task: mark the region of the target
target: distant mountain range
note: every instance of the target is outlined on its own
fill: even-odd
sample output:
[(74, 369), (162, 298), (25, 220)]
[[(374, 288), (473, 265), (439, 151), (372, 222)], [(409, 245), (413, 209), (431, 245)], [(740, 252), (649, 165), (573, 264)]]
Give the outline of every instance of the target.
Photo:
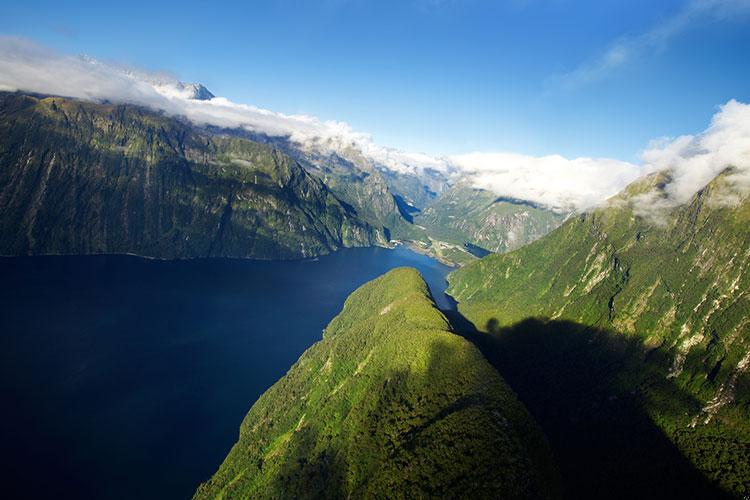
[(549, 209), (527, 201), (499, 197), (490, 191), (474, 188), (465, 184), (457, 184), (449, 189), (417, 215), (414, 220), (416, 224), (423, 225), (430, 236), (439, 240), (462, 245), (471, 244), (491, 252), (498, 252), (502, 253), (516, 249), (541, 237), (560, 225), (567, 215), (566, 213)]
[(161, 258), (228, 256), (270, 259), (307, 257), (326, 253), (345, 246), (363, 246), (388, 243), (382, 229), (368, 224), (348, 205), (337, 198), (325, 184), (302, 168), (299, 163), (276, 149), (240, 138), (206, 134), (179, 120), (135, 106), (100, 104), (57, 98), (46, 98), (6, 93), (0, 95), (0, 205), (0, 253), (7, 255), (129, 253)]
[[(319, 255), (345, 246), (388, 245), (391, 240), (414, 241), (447, 262), (463, 262), (473, 259), (466, 246), (475, 246), (483, 251), (505, 251), (537, 237), (554, 227), (561, 216), (552, 210), (532, 206), (512, 216), (514, 204), (494, 203), (485, 213), (472, 196), (458, 196), (453, 179), (444, 171), (427, 167), (405, 171), (394, 170), (375, 161), (357, 147), (309, 148), (284, 136), (271, 136), (238, 128), (223, 128), (195, 123), (135, 105), (102, 103), (18, 93), (0, 93), (1, 154), (0, 199), (7, 208), (0, 217), (0, 254), (130, 253), (161, 258), (220, 256), (260, 258), (293, 258)], [(181, 99), (212, 100), (213, 94), (200, 84), (155, 83), (167, 95), (178, 95)], [(451, 254), (440, 250), (444, 243), (455, 250)], [(493, 196), (487, 191), (475, 190), (484, 199)], [(455, 216), (463, 219), (463, 227), (456, 227)]]
[[(573, 214), (481, 190), (444, 165), (430, 166), (423, 158), (407, 169), (399, 152), (378, 150), (375, 155), (354, 143), (325, 147), (231, 125), (220, 127), (134, 105), (5, 92), (0, 99), (0, 255), (129, 253), (158, 258), (231, 257), (266, 259), (306, 258), (353, 246), (391, 245), (400, 240), (444, 260), (466, 264), (450, 276), (449, 292), (458, 302), (459, 312), (438, 310), (418, 273), (401, 268), (364, 286), (352, 294), (319, 343), (310, 348), (281, 380), (254, 404), (241, 426), (239, 439), (215, 475), (198, 489), (196, 497), (317, 497), (460, 496), (542, 498), (656, 497), (709, 498), (750, 493), (750, 272), (750, 204), (746, 193), (737, 192), (735, 170), (729, 167), (685, 203), (669, 200), (670, 170), (644, 177), (598, 208)], [(202, 85), (169, 83), (162, 93), (193, 101), (217, 99)]]

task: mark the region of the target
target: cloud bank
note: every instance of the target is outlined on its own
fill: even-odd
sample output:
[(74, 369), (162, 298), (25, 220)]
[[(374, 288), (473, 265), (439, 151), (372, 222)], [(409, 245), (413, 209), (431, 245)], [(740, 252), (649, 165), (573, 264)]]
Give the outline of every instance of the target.
[(594, 206), (623, 189), (628, 184), (644, 174), (643, 168), (633, 164), (617, 160), (586, 158), (567, 159), (559, 155), (553, 155), (538, 157), (509, 153), (476, 153), (454, 156), (450, 158), (469, 178), (474, 186), (493, 191), (498, 195), (527, 200), (565, 210), (585, 209)]
[(664, 190), (665, 197), (660, 198), (658, 203), (665, 208), (676, 206), (685, 203), (698, 191), (704, 187), (719, 174), (731, 167), (727, 180), (731, 192), (725, 193), (729, 196), (743, 197), (750, 191), (750, 105), (731, 100), (722, 106), (714, 116), (708, 128), (698, 135), (687, 135), (671, 139), (664, 139), (652, 142), (651, 147), (642, 153), (645, 171), (652, 172), (665, 170), (670, 172), (671, 180)]
[(310, 115), (288, 115), (245, 104), (239, 104), (222, 97), (215, 97), (205, 100), (194, 99), (195, 85), (185, 84), (166, 74), (158, 74), (101, 62), (88, 57), (61, 54), (23, 38), (0, 36), (0, 90), (18, 90), (98, 101), (106, 100), (111, 102), (137, 104), (160, 110), (172, 115), (184, 117), (196, 124), (230, 128), (241, 128), (271, 136), (284, 137), (306, 149), (324, 152), (343, 152), (355, 147), (368, 159), (387, 168), (405, 173), (417, 173), (426, 167), (447, 173), (451, 168), (445, 160), (424, 154), (408, 153), (381, 146), (373, 142), (370, 135), (353, 130), (347, 123), (338, 121), (324, 121)]
[(195, 99), (196, 86), (183, 84), (169, 75), (152, 73), (100, 62), (91, 58), (61, 54), (24, 39), (13, 37), (0, 37), (0, 90), (19, 90), (91, 100), (138, 104), (183, 117), (197, 124), (231, 128), (240, 128), (272, 136), (285, 137), (303, 149), (329, 154), (336, 153), (344, 157), (360, 155), (375, 166), (407, 174), (418, 174), (429, 169), (439, 172), (453, 182), (462, 180), (502, 196), (526, 200), (563, 210), (581, 210), (598, 205), (644, 174), (663, 169), (672, 169), (673, 180), (667, 188), (667, 203), (682, 203), (730, 164), (736, 168), (733, 182), (743, 190), (749, 185), (750, 171), (748, 156), (750, 149), (750, 106), (732, 100), (720, 108), (707, 130), (700, 134), (655, 142), (643, 153), (641, 165), (611, 159), (583, 158), (567, 159), (558, 155), (538, 157), (519, 154), (478, 152), (448, 157), (442, 157), (399, 151), (375, 143), (369, 134), (357, 131), (344, 122), (323, 120), (307, 115), (286, 115), (204, 93), (204, 100)]
[(661, 171), (669, 172), (669, 181), (661, 192), (642, 195), (633, 203), (638, 212), (644, 215), (672, 208), (685, 203), (719, 174), (730, 168), (722, 194), (725, 202), (732, 203), (750, 194), (750, 105), (732, 100), (720, 107), (706, 130), (699, 134), (654, 140), (641, 154), (642, 163), (638, 165), (617, 160), (585, 158), (567, 159), (558, 155), (537, 157), (508, 153), (474, 153), (449, 157), (476, 187), (491, 190), (500, 195), (533, 201), (560, 209), (579, 210), (597, 206), (643, 175)]
[(287, 115), (270, 111), (253, 106), (235, 103), (220, 96), (209, 100), (191, 99), (191, 88), (166, 75), (149, 73), (108, 64), (86, 57), (61, 54), (24, 39), (13, 37), (0, 37), (0, 90), (20, 90), (92, 100), (108, 100), (113, 102), (138, 104), (188, 118), (191, 122), (230, 128), (244, 128), (274, 136), (285, 136), (301, 144), (326, 144), (335, 149), (371, 141), (368, 135), (356, 132), (345, 122), (323, 121), (315, 117), (303, 115)]

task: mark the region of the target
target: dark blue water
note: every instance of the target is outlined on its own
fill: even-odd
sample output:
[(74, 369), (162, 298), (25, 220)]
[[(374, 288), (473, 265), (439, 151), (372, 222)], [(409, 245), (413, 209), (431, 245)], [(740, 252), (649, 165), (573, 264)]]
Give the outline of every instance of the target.
[(0, 452), (3, 495), (13, 491), (25, 497), (88, 498), (189, 498), (198, 484), (214, 473), (236, 438), (241, 420), (257, 397), (284, 374), (306, 348), (321, 338), (322, 329), (340, 310), (347, 295), (363, 283), (397, 266), (414, 266), (422, 272), (441, 308), (451, 306), (443, 294), (448, 267), (402, 248), (395, 249), (348, 249), (315, 261), (269, 262), (230, 260), (158, 261), (122, 256), (0, 258)]

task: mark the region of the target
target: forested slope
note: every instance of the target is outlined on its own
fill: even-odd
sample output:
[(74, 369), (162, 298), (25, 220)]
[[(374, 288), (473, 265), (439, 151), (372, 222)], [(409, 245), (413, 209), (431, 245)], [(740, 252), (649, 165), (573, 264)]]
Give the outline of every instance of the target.
[(326, 328), (323, 339), (306, 351), (290, 371), (254, 404), (241, 425), (239, 439), (216, 474), (198, 489), (196, 498), (230, 497), (235, 498), (456, 498), (551, 498), (559, 493), (556, 471), (545, 438), (513, 393), (472, 344), (450, 331), (449, 324), (435, 305), (423, 280), (415, 270), (401, 267), (359, 288), (348, 298), (341, 313)]
[(294, 160), (272, 148), (244, 139), (202, 133), (183, 121), (135, 106), (102, 104), (59, 98), (0, 93), (0, 230), (0, 255), (126, 253), (165, 258), (220, 256), (263, 258), (294, 258), (322, 254), (346, 246), (365, 246), (384, 242), (384, 235), (367, 224)]
[[(750, 258), (750, 203), (746, 197), (727, 197), (732, 188), (729, 170), (718, 177), (685, 204), (672, 208), (650, 209), (644, 202), (662, 197), (668, 174), (655, 174), (634, 184), (602, 208), (576, 216), (545, 237), (510, 254), (490, 256), (450, 275), (449, 291), (460, 303), (459, 309), (480, 329), (490, 334), (480, 337), (495, 354), (504, 374), (540, 375), (518, 365), (524, 357), (512, 349), (525, 349), (523, 355), (537, 357), (535, 363), (559, 389), (545, 405), (537, 401), (540, 413), (562, 410), (550, 401), (566, 406), (565, 398), (578, 398), (580, 411), (590, 419), (611, 398), (633, 397), (650, 422), (654, 423), (691, 463), (713, 481), (737, 495), (750, 491), (750, 311), (748, 262)], [(534, 386), (520, 376), (516, 385), (507, 377), (529, 407), (535, 406)], [(565, 378), (571, 367), (588, 376)], [(537, 390), (547, 391), (544, 381), (537, 378)], [(571, 381), (570, 386), (558, 387), (562, 379)]]

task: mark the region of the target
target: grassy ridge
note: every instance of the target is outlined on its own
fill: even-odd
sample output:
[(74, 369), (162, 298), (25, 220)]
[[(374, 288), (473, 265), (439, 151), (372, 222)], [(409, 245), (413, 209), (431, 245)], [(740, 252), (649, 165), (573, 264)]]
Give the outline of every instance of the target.
[(451, 332), (448, 323), (432, 301), (427, 286), (415, 270), (401, 267), (357, 289), (347, 300), (341, 313), (325, 329), (323, 340), (308, 349), (290, 371), (254, 404), (241, 425), (239, 439), (216, 474), (199, 488), (195, 498), (243, 497), (268, 498), (328, 498), (361, 497), (396, 498), (457, 497), (545, 498), (557, 496), (556, 474), (546, 441), (515, 396), (472, 344)]
[[(723, 488), (740, 496), (750, 491), (750, 383), (747, 370), (750, 353), (750, 310), (748, 262), (750, 251), (750, 202), (726, 203), (727, 175), (721, 175), (686, 204), (673, 209), (641, 216), (638, 195), (663, 188), (662, 173), (635, 184), (604, 208), (575, 217), (547, 236), (511, 254), (490, 256), (451, 275), (449, 291), (460, 303), (460, 310), (480, 328), (500, 340), (504, 331), (532, 316), (570, 322), (630, 341), (635, 347), (626, 364), (617, 369), (620, 385), (639, 397), (643, 410), (693, 464)], [(559, 402), (581, 387), (569, 387), (557, 397)], [(547, 366), (551, 378), (555, 377), (554, 367)], [(562, 338), (575, 343), (573, 335)]]

